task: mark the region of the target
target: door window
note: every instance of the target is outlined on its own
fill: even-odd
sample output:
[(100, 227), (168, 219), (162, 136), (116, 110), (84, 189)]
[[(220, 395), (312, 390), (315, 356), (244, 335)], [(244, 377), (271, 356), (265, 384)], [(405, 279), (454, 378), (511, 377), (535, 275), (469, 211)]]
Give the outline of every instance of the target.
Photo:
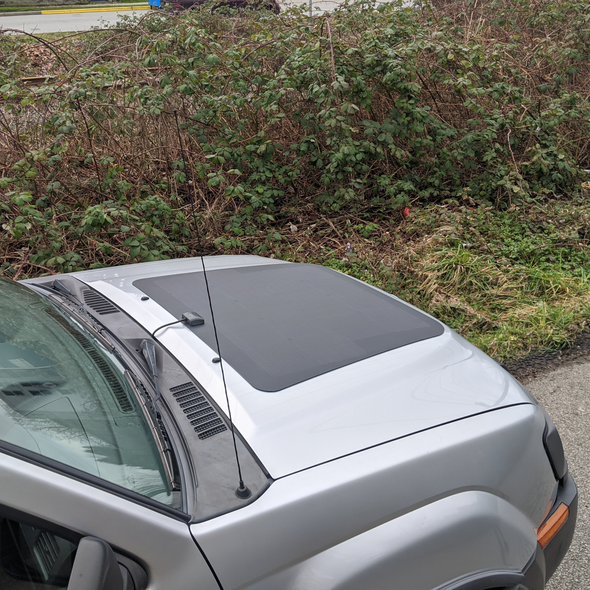
[(67, 588), (76, 550), (77, 544), (43, 528), (39, 528), (0, 516), (0, 588), (7, 590), (59, 590)]

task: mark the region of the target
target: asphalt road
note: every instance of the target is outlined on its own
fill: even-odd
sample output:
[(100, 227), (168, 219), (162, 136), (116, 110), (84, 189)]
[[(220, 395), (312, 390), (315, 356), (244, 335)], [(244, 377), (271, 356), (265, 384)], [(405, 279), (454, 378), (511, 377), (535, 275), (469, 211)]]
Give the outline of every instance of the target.
[(101, 27), (106, 24), (111, 25), (116, 23), (120, 15), (140, 15), (146, 12), (129, 10), (120, 12), (115, 10), (106, 12), (92, 12), (36, 15), (0, 16), (0, 29), (15, 29), (33, 34), (42, 33), (68, 32), (89, 30), (93, 27)]
[[(0, 13), (0, 29), (14, 29), (34, 34), (39, 33), (72, 32), (89, 30), (93, 27), (101, 27), (115, 24), (121, 15), (140, 15), (146, 12), (145, 10), (131, 10), (119, 11), (112, 8), (107, 11), (67, 13), (59, 14), (20, 14), (16, 16), (10, 16), (6, 13)], [(332, 10), (339, 4), (341, 0), (312, 0), (312, 14), (319, 16), (324, 12)], [(309, 0), (278, 0), (283, 9), (293, 6), (303, 6), (309, 10)]]
[(555, 370), (525, 383), (528, 388), (543, 405), (554, 421), (561, 435), (570, 470), (578, 486), (579, 496), (577, 527), (571, 547), (563, 562), (547, 585), (547, 590), (588, 590), (590, 586), (590, 541), (588, 537), (590, 518), (588, 507), (590, 500), (590, 362), (580, 364), (571, 364), (562, 366)]

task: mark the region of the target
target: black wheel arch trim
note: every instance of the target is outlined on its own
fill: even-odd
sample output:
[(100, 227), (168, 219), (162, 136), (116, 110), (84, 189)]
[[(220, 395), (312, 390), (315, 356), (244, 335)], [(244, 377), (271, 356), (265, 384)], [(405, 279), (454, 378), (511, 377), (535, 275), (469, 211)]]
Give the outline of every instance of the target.
[(440, 587), (434, 590), (495, 590), (514, 587), (526, 580), (524, 574), (511, 571), (497, 571), (493, 572), (487, 571), (473, 574)]

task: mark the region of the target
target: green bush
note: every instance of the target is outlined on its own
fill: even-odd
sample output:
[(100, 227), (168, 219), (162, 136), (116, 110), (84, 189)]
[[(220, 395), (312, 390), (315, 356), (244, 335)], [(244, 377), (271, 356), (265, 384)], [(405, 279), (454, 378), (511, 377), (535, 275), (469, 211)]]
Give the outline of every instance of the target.
[[(590, 40), (590, 5), (582, 0), (492, 0), (485, 3), (462, 2), (404, 8), (396, 4), (345, 4), (333, 13), (312, 19), (295, 10), (278, 15), (262, 12), (221, 14), (207, 6), (177, 16), (149, 13), (138, 21), (126, 18), (114, 28), (70, 40), (43, 41), (54, 54), (53, 77), (40, 87), (23, 86), (18, 77), (31, 71), (20, 41), (2, 40), (0, 144), (4, 273), (16, 273), (25, 261), (27, 274), (195, 253), (195, 244), (187, 229), (188, 201), (195, 195), (199, 217), (209, 238), (208, 248), (264, 250), (282, 239), (280, 228), (299, 215), (391, 216), (409, 204), (457, 201), (503, 208), (572, 192), (579, 183), (580, 168), (590, 168), (590, 105), (588, 99)], [(189, 161), (185, 172), (173, 118), (177, 110)], [(361, 224), (367, 237), (373, 231), (370, 220)]]

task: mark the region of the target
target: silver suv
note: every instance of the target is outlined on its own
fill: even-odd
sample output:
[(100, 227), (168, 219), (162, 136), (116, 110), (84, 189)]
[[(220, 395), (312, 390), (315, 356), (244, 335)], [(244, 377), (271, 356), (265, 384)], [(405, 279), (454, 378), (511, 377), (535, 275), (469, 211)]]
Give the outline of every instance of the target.
[(156, 262), (30, 280), (20, 284), (0, 279), (0, 587), (12, 589), (151, 590), (542, 590), (569, 547), (576, 519), (577, 492), (555, 427), (538, 402), (501, 367), (440, 322), (388, 294), (328, 268), (253, 257), (220, 256), (206, 259), (206, 276), (199, 259)]

